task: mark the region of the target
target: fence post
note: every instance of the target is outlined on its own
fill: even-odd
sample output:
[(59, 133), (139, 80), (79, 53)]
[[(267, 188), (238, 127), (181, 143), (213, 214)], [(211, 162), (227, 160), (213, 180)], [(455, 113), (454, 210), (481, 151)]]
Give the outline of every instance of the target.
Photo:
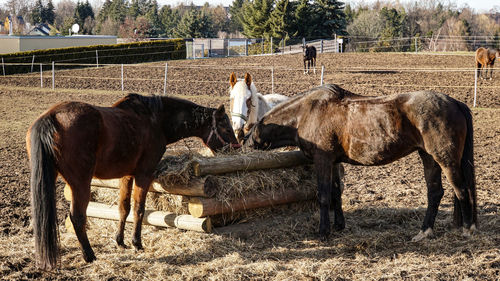
[(273, 39), (271, 36), (270, 41), (270, 53), (273, 54)]
[(302, 39), (302, 47), (305, 48), (306, 42), (304, 36)]
[(98, 69), (99, 66), (98, 55), (98, 51), (96, 48), (96, 66)]
[(43, 87), (43, 74), (42, 63), (40, 63), (40, 85), (42, 89)]
[(321, 70), (321, 87), (323, 85), (324, 75), (324, 65), (322, 65)]
[(4, 59), (2, 56), (2, 64), (3, 76), (5, 76), (5, 70), (4, 63)]
[(320, 53), (323, 53), (324, 44), (322, 43), (324, 43), (323, 40), (324, 39), (321, 39), (320, 44)]
[(262, 48), (261, 54), (264, 54), (264, 38), (262, 38), (261, 48)]
[(270, 93), (274, 94), (274, 68), (273, 66), (271, 70), (272, 72), (272, 76), (271, 74), (272, 78), (272, 92)]
[(283, 37), (282, 41), (283, 39), (283, 48), (282, 55), (283, 55), (285, 51), (285, 46), (286, 48), (285, 44), (285, 40)]
[(334, 39), (335, 51), (333, 52), (338, 53), (339, 51), (339, 44), (337, 40), (337, 36), (338, 35), (334, 34)]
[(121, 67), (121, 87), (123, 93), (124, 90), (124, 67), (122, 62)]
[(227, 39), (228, 44), (227, 45), (227, 55), (229, 58), (230, 54), (230, 39)]
[(208, 48), (208, 57), (211, 57), (212, 47), (212, 39), (209, 39), (208, 44), (209, 45)]
[(245, 39), (245, 56), (248, 56), (248, 39)]
[(417, 39), (419, 38), (415, 37), (415, 53), (418, 53), (418, 46)]
[(31, 67), (31, 72), (33, 72), (34, 66), (35, 55), (33, 55)]
[(478, 71), (477, 69), (473, 70), (475, 71), (475, 77), (474, 88), (474, 92), (473, 107), (476, 107), (476, 101), (477, 89), (477, 85)]
[(165, 63), (165, 67), (164, 82), (164, 89), (163, 94), (166, 95), (167, 80), (168, 64), (169, 63)]
[(55, 63), (56, 62), (52, 61), (52, 90), (56, 89), (55, 88)]

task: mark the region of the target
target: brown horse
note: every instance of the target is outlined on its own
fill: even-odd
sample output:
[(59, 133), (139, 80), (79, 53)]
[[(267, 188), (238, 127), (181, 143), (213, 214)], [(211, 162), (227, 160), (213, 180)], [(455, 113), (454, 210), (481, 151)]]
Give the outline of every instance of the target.
[(423, 162), (428, 194), (428, 206), (420, 233), (413, 238), (414, 242), (431, 235), (440, 202), (444, 192), (441, 180), (441, 170), (445, 174), (455, 190), (454, 222), (458, 226), (464, 226), (464, 234), (469, 235), (476, 227), (477, 221), (475, 181), (473, 161), (473, 136), (472, 117), (469, 109), (466, 105), (443, 94), (425, 91), (380, 97), (364, 97), (349, 92), (335, 85), (325, 85), (311, 90), (279, 105), (267, 113), (250, 131), (246, 138), (245, 146), (252, 146), (259, 149), (266, 149), (292, 145), (298, 145), (305, 155), (312, 159), (317, 173), (320, 210), (320, 224), (319, 231), (321, 238), (325, 239), (330, 232), (329, 206), (333, 197), (334, 227), (338, 231), (346, 227), (341, 204), (341, 191), (337, 184), (332, 183), (332, 170), (335, 164), (340, 162), (368, 166), (388, 164), (417, 150)]
[[(476, 72), (478, 72), (478, 76), (482, 79), (488, 79), (488, 67), (490, 70), (490, 74), (489, 78), (491, 81), (493, 71), (494, 63), (496, 58), (500, 58), (500, 49), (494, 49), (490, 48), (486, 49), (486, 48), (481, 47), (476, 50), (475, 58), (476, 66)], [(484, 78), (482, 72), (485, 72), (485, 76)]]
[(86, 233), (86, 210), (90, 197), (90, 184), (92, 177), (104, 179), (120, 178), (120, 198), (119, 202), (120, 220), (116, 238), (117, 245), (124, 246), (123, 237), (125, 220), (130, 211), (130, 200), (133, 182), (134, 184), (134, 231), (132, 243), (137, 249), (141, 249), (141, 226), (144, 214), (146, 195), (153, 178), (153, 173), (166, 148), (165, 146), (186, 137), (195, 136), (201, 138), (208, 147), (216, 151), (230, 145), (239, 147), (223, 104), (217, 109), (203, 107), (186, 100), (168, 97), (152, 96), (148, 97), (130, 93), (110, 107), (100, 107), (78, 102), (65, 102), (57, 104), (41, 115), (29, 129), (26, 140), (31, 169), (31, 200), (37, 264), (41, 269), (53, 269), (56, 265), (58, 257), (58, 237), (55, 192), (55, 180), (59, 174), (71, 188), (72, 196), (70, 216), (86, 262), (91, 262), (96, 259)]

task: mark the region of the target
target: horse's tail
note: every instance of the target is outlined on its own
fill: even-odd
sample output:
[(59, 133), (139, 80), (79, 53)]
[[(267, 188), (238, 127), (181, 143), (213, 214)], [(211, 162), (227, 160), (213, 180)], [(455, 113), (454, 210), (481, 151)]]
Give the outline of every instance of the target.
[(473, 141), (473, 122), (471, 112), (470, 110), (464, 103), (458, 102), (459, 107), (465, 118), (466, 118), (467, 130), (464, 148), (462, 157), (461, 162), (461, 166), (463, 174), (465, 178), (465, 184), (469, 195), (468, 197), (471, 202), (472, 208), (472, 223), (478, 227), (477, 216), (477, 201), (475, 175)]
[(55, 164), (55, 154), (53, 146), (54, 141), (53, 137), (56, 130), (55, 122), (50, 116), (46, 115), (38, 119), (32, 126), (30, 130), (30, 134), (31, 198), (32, 212), (33, 230), (35, 241), (35, 249), (38, 268), (49, 270), (55, 268), (58, 258), (58, 250), (59, 242), (57, 222), (55, 186), (55, 182), (57, 175)]

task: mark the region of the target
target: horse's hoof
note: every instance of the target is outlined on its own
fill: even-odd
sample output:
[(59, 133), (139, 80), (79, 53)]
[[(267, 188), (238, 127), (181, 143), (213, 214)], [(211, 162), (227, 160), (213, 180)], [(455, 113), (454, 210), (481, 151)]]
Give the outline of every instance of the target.
[(477, 231), (477, 229), (475, 225), (476, 224), (472, 224), (470, 228), (469, 229), (465, 228), (463, 228), (463, 236), (466, 237), (471, 237), (473, 233)]
[(415, 236), (412, 238), (412, 242), (417, 242), (422, 240), (426, 238), (431, 238), (429, 237), (433, 236), (433, 232), (432, 228), (428, 228), (426, 231), (422, 231), (422, 230)]
[(84, 262), (90, 263), (96, 260), (96, 257), (94, 253), (92, 251), (91, 253), (85, 254), (84, 252), (83, 257), (83, 259), (86, 261)]

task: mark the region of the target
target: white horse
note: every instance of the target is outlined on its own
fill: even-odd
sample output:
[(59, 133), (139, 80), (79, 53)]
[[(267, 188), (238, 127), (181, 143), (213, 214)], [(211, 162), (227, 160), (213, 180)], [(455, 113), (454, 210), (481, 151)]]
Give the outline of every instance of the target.
[(238, 141), (242, 141), (243, 137), (250, 129), (265, 113), (278, 104), (289, 99), (289, 97), (278, 94), (270, 94), (264, 95), (260, 94), (252, 81), (250, 74), (246, 73), (244, 79), (238, 79), (233, 71), (230, 76), (230, 107), (232, 123), (232, 126)]

